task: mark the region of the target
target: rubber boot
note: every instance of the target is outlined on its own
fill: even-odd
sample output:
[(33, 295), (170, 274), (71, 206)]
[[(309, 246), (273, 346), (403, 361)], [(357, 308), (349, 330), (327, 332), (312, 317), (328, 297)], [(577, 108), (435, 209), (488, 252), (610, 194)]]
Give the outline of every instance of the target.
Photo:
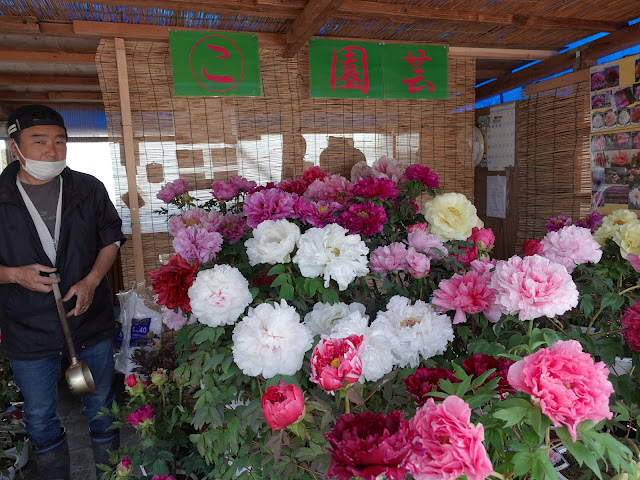
[(33, 450), (33, 454), (39, 473), (39, 480), (71, 480), (70, 469), (70, 463), (69, 448), (64, 427), (61, 434), (54, 440), (42, 446), (34, 446)]
[(118, 449), (120, 445), (120, 430), (110, 430), (102, 434), (95, 434), (90, 431), (90, 435), (93, 453), (96, 466), (96, 478), (99, 479), (104, 475), (105, 471), (97, 467), (98, 464), (111, 465), (109, 459), (109, 451), (114, 451)]

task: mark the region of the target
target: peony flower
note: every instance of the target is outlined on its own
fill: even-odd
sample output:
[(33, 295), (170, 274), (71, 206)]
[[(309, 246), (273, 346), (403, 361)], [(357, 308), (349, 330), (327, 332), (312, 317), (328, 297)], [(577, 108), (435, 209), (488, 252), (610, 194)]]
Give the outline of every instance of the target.
[(400, 181), (405, 171), (405, 169), (396, 159), (382, 155), (372, 166), (372, 176), (376, 178), (388, 178), (396, 182)]
[(175, 478), (173, 476), (169, 475), (154, 475), (152, 478), (152, 480), (175, 480)]
[(570, 274), (576, 266), (585, 263), (598, 263), (602, 256), (602, 251), (599, 244), (593, 237), (589, 229), (572, 225), (564, 227), (557, 231), (550, 231), (541, 241), (542, 249), (541, 256), (564, 266)]
[(300, 180), (304, 182), (308, 186), (312, 184), (316, 180), (323, 180), (331, 175), (320, 167), (319, 166), (315, 166), (305, 170), (300, 176)]
[(320, 180), (315, 180), (307, 189), (303, 197), (310, 201), (317, 201), (337, 202), (343, 205), (353, 197), (352, 193), (353, 185), (346, 179), (339, 175), (332, 175)]
[(162, 305), (171, 310), (178, 308), (184, 312), (191, 312), (190, 300), (188, 294), (188, 289), (193, 285), (194, 277), (198, 269), (198, 261), (192, 267), (179, 253), (172, 256), (167, 264), (149, 273), (149, 277), (152, 282), (152, 287), (153, 293), (157, 296), (156, 303)]
[(195, 323), (195, 316), (192, 316), (188, 319), (180, 308), (178, 308), (178, 311), (170, 310), (163, 306), (161, 307), (162, 314), (162, 320), (163, 324), (167, 326), (167, 328), (178, 331), (187, 324)]
[(567, 226), (572, 225), (572, 219), (568, 217), (562, 216), (558, 216), (550, 219), (545, 226), (546, 233), (554, 231), (557, 231)]
[(304, 223), (310, 224), (314, 227), (321, 228), (330, 223), (335, 223), (338, 217), (334, 214), (342, 210), (343, 206), (337, 202), (331, 202), (323, 201), (313, 202), (302, 197), (297, 199), (294, 208), (296, 216)]
[(225, 202), (230, 200), (238, 196), (241, 190), (234, 184), (229, 182), (221, 181), (214, 181), (212, 185), (213, 192), (211, 192), (214, 197), (221, 202)]
[(301, 420), (304, 416), (305, 412), (305, 405), (303, 393), (296, 385), (290, 384), (285, 385), (281, 380), (277, 386), (268, 386), (262, 398), (262, 411), (266, 421), (273, 430), (281, 430), (286, 427)]
[(416, 223), (406, 227), (406, 231), (408, 235), (409, 234), (413, 232), (419, 232), (428, 233), (428, 228), (426, 224), (422, 223)]
[(466, 314), (474, 314), (483, 313), (493, 323), (497, 322), (501, 315), (499, 308), (495, 303), (496, 293), (490, 286), (490, 278), (481, 275), (471, 270), (463, 275), (455, 274), (449, 279), (442, 279), (433, 293), (434, 297), (432, 303), (437, 306), (437, 311), (444, 312), (452, 310), (456, 311), (452, 324), (464, 323), (467, 319)]
[(201, 263), (206, 263), (215, 258), (216, 253), (220, 251), (223, 239), (221, 234), (217, 232), (193, 226), (189, 226), (179, 231), (176, 235), (173, 241), (173, 246), (174, 250), (188, 261), (192, 261), (197, 260)]
[(525, 256), (530, 256), (538, 254), (541, 254), (543, 247), (540, 240), (534, 239), (526, 239), (522, 246), (522, 250)]
[(459, 247), (459, 250), (463, 253), (459, 254), (452, 254), (452, 256), (458, 260), (465, 268), (470, 268), (472, 262), (478, 259), (478, 248), (474, 246), (475, 247)]
[(135, 427), (143, 428), (153, 423), (155, 414), (154, 409), (151, 405), (144, 405), (135, 411), (129, 414), (126, 419), (128, 423)]
[(199, 272), (194, 283), (189, 289), (188, 293), (191, 300), (192, 312), (200, 323), (213, 327), (232, 324), (236, 321), (253, 299), (248, 286), (248, 282), (237, 268), (224, 264), (215, 266), (211, 269), (203, 270)]
[(478, 218), (476, 208), (464, 195), (457, 193), (448, 193), (436, 196), (433, 200), (426, 202), (422, 211), (430, 227), (430, 232), (444, 242), (451, 240), (466, 240), (471, 234), (473, 227), (483, 228), (483, 222)]
[(314, 306), (312, 310), (305, 315), (304, 319), (304, 323), (310, 330), (313, 335), (328, 335), (334, 324), (343, 318), (349, 316), (351, 313), (356, 312), (363, 316), (365, 315), (365, 306), (359, 303), (352, 303), (348, 305), (341, 302), (333, 304), (317, 302)]
[(428, 275), (431, 270), (430, 258), (428, 255), (418, 252), (412, 246), (407, 249), (406, 261), (407, 265), (406, 270), (415, 278), (422, 278)]
[(575, 226), (591, 229), (589, 230), (593, 233), (603, 224), (603, 214), (597, 210), (593, 210), (591, 213), (575, 222)]
[(388, 272), (398, 272), (406, 269), (407, 265), (407, 250), (406, 245), (400, 242), (395, 242), (387, 246), (382, 246), (375, 249), (370, 255), (369, 266), (372, 271), (379, 274), (384, 274)]
[(366, 480), (376, 480), (380, 478), (385, 478), (389, 480), (404, 480), (408, 473), (405, 463), (407, 457), (412, 450), (412, 444), (415, 434), (409, 427), (409, 423), (402, 418), (402, 412), (394, 411), (385, 417), (382, 413), (366, 411), (358, 414), (346, 414), (339, 417), (335, 425), (328, 433), (323, 435), (330, 444), (331, 464), (327, 473), (327, 478), (336, 478), (340, 480), (346, 480), (356, 477)]
[(312, 228), (300, 236), (298, 243), (298, 250), (293, 260), (299, 266), (302, 276), (312, 278), (323, 276), (325, 289), (329, 287), (332, 278), (337, 282), (340, 290), (345, 290), (350, 283), (357, 277), (365, 276), (368, 272), (367, 263), (367, 255), (369, 251), (359, 235), (347, 235), (347, 230), (337, 224), (331, 224), (321, 228)]
[(290, 254), (293, 250), (300, 236), (300, 228), (295, 224), (290, 222), (285, 219), (275, 221), (271, 220), (266, 220), (260, 223), (253, 231), (253, 237), (244, 242), (251, 267), (263, 263), (269, 264), (286, 263), (290, 262)]
[(250, 308), (248, 314), (235, 326), (232, 337), (233, 343), (232, 349), (234, 361), (245, 374), (251, 376), (263, 375), (266, 379), (277, 375), (294, 375), (302, 366), (305, 352), (312, 347), (312, 333), (304, 324), (300, 323), (300, 318), (294, 307), (288, 305), (285, 301), (281, 300), (280, 304), (263, 303), (254, 308)]
[(403, 381), (406, 387), (407, 392), (413, 397), (418, 407), (422, 407), (426, 403), (429, 398), (434, 398), (428, 395), (430, 392), (441, 392), (439, 385), (440, 380), (444, 379), (457, 384), (461, 381), (455, 377), (453, 371), (447, 370), (440, 367), (429, 368), (425, 367), (418, 367), (414, 374), (410, 375)]
[(640, 223), (630, 224), (622, 225), (614, 232), (613, 239), (620, 248), (620, 254), (625, 260), (629, 254), (640, 255)]
[(242, 215), (226, 214), (221, 220), (218, 231), (224, 238), (229, 240), (229, 243), (233, 244), (240, 240), (250, 229), (246, 222), (246, 220)]
[(244, 192), (248, 192), (255, 188), (257, 185), (255, 181), (251, 181), (239, 175), (234, 175), (229, 178), (229, 183), (237, 187), (239, 191)]
[(358, 182), (360, 180), (366, 178), (372, 178), (372, 168), (368, 165), (366, 161), (360, 161), (353, 166), (350, 173), (350, 179), (352, 183)]
[(157, 368), (151, 375), (151, 383), (157, 386), (161, 386), (165, 384), (168, 380), (168, 376), (166, 370), (165, 370), (161, 368)]
[(269, 189), (251, 193), (246, 197), (244, 205), (244, 214), (247, 218), (247, 224), (252, 228), (256, 228), (263, 220), (277, 220), (289, 217), (293, 214), (293, 207), (295, 203), (295, 197), (291, 194), (283, 192), (277, 189)]
[(306, 190), (307, 186), (303, 181), (299, 179), (295, 180), (291, 179), (285, 179), (280, 182), (277, 187), (281, 191), (298, 195), (298, 196), (302, 196)]
[(310, 381), (317, 384), (325, 391), (334, 391), (342, 388), (344, 383), (354, 383), (358, 381), (362, 373), (362, 363), (359, 352), (363, 336), (351, 335), (345, 338), (327, 338), (321, 339), (314, 349), (311, 359), (311, 372)]
[(473, 242), (478, 249), (482, 251), (490, 251), (494, 245), (495, 241), (495, 236), (490, 228), (481, 228), (473, 227), (471, 235), (467, 240), (468, 241)]
[(635, 213), (627, 209), (620, 209), (612, 211), (612, 213), (604, 217), (602, 224), (594, 234), (594, 237), (602, 247), (607, 241), (613, 238), (616, 231), (626, 224), (638, 224), (640, 221)]
[(425, 188), (432, 190), (440, 187), (440, 181), (438, 175), (433, 172), (427, 167), (421, 164), (412, 164), (407, 167), (400, 181), (401, 182), (412, 180), (417, 180), (427, 187)]
[(192, 208), (179, 215), (173, 216), (168, 220), (168, 227), (169, 231), (174, 237), (183, 229), (187, 227), (202, 227), (211, 232), (216, 231), (223, 217), (219, 212), (215, 211), (207, 212), (200, 208)]
[(609, 371), (603, 362), (594, 363), (593, 358), (587, 353), (583, 352), (580, 343), (574, 340), (555, 342), (551, 348), (544, 348), (522, 359), (511, 366), (508, 373), (508, 382), (516, 389), (531, 395), (533, 402), (539, 405), (543, 413), (548, 416), (556, 427), (566, 426), (574, 443), (577, 439), (577, 427), (583, 421), (589, 419), (596, 423), (606, 418), (611, 419), (613, 414), (609, 409), (609, 396), (614, 390), (608, 379)]
[(424, 253), (432, 259), (437, 259), (442, 258), (448, 255), (448, 250), (436, 235), (429, 234), (426, 230), (414, 230), (408, 233), (408, 244), (416, 250)]
[(416, 480), (454, 480), (464, 475), (470, 480), (483, 480), (492, 472), (493, 468), (483, 445), (484, 429), (482, 423), (474, 427), (470, 422), (471, 410), (467, 403), (457, 396), (453, 395), (446, 398), (443, 402), (438, 404), (431, 397), (410, 421), (410, 425), (417, 435), (413, 442), (421, 449), (409, 455), (408, 467)]
[(481, 260), (475, 260), (471, 262), (471, 270), (479, 274), (478, 275), (483, 277), (490, 281), (497, 262), (496, 260), (483, 259)]
[(625, 327), (622, 331), (625, 341), (630, 348), (636, 352), (640, 352), (640, 302), (636, 302), (635, 304), (625, 309), (625, 313), (621, 318), (621, 325)]
[(393, 296), (387, 304), (387, 310), (378, 312), (376, 319), (372, 324), (370, 328), (385, 328), (377, 323), (387, 323), (394, 335), (394, 354), (396, 358), (396, 362), (402, 369), (406, 366), (417, 367), (420, 355), (426, 360), (435, 355), (442, 354), (446, 349), (448, 342), (452, 341), (454, 337), (450, 318), (445, 315), (437, 314), (431, 306), (423, 301), (418, 300), (412, 305), (408, 298), (400, 296)]
[(497, 291), (496, 302), (505, 314), (518, 314), (520, 320), (529, 320), (544, 316), (551, 317), (562, 314), (578, 305), (578, 292), (576, 286), (567, 270), (561, 265), (538, 255), (534, 255), (523, 258), (515, 256), (506, 261), (498, 262), (491, 281), (490, 287)]
[(389, 199), (394, 200), (399, 195), (399, 191), (396, 188), (396, 184), (393, 180), (386, 178), (366, 178), (358, 180), (354, 185), (352, 192), (354, 196), (370, 199), (379, 198), (377, 199), (384, 200)]
[(352, 204), (339, 217), (338, 223), (342, 226), (349, 230), (350, 234), (360, 234), (366, 236), (370, 236), (381, 232), (387, 220), (387, 216), (384, 207), (375, 205), (369, 201), (364, 203)]
[(131, 458), (125, 457), (117, 464), (116, 469), (116, 478), (127, 478), (131, 472), (133, 467), (132, 466)]
[(144, 384), (137, 375), (131, 374), (125, 378), (125, 389), (131, 397), (135, 397), (141, 395), (144, 391)]
[(166, 203), (170, 203), (175, 197), (183, 194), (187, 192), (188, 185), (186, 181), (182, 179), (178, 179), (173, 182), (169, 182), (161, 188), (158, 194), (157, 193), (157, 198)]
[(509, 368), (515, 362), (507, 358), (496, 358), (492, 356), (483, 354), (475, 354), (470, 357), (462, 360), (462, 366), (466, 373), (472, 376), (479, 377), (487, 371), (491, 369), (495, 369), (495, 371), (489, 375), (483, 385), (495, 378), (500, 376), (500, 380), (497, 389), (500, 394), (512, 393), (513, 391), (508, 382), (507, 377)]
[(627, 254), (627, 259), (630, 263), (633, 268), (636, 272), (640, 273), (640, 257), (639, 255), (631, 254)]

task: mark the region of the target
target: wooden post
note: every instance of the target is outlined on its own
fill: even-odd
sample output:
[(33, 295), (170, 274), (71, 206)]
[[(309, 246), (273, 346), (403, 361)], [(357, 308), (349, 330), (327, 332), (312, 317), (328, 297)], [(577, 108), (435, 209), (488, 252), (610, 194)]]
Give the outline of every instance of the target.
[(140, 225), (139, 208), (136, 174), (136, 168), (130, 100), (125, 42), (123, 38), (115, 38), (116, 62), (118, 74), (119, 90), (121, 107), (122, 131), (124, 146), (125, 164), (127, 176), (133, 245), (136, 287), (140, 289), (145, 282), (142, 241)]

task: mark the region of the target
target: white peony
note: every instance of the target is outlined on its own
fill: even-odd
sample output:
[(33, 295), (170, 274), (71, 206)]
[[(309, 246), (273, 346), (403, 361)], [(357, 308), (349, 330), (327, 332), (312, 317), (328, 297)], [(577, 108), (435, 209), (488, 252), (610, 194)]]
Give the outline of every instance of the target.
[(622, 258), (627, 259), (629, 254), (640, 255), (640, 224), (636, 223), (621, 225), (620, 228), (615, 231), (613, 238), (616, 244), (620, 247), (620, 251)]
[(203, 270), (198, 273), (194, 282), (188, 291), (192, 312), (200, 323), (213, 327), (233, 324), (245, 310), (252, 300), (252, 296), (249, 290), (248, 282), (237, 268), (224, 264), (215, 266), (211, 269)]
[(600, 245), (604, 246), (608, 240), (612, 239), (617, 231), (623, 226), (627, 224), (636, 224), (640, 223), (639, 219), (635, 213), (627, 209), (616, 209), (611, 214), (604, 216), (602, 224), (594, 233), (594, 237)]
[(314, 305), (312, 310), (305, 315), (304, 319), (304, 323), (311, 331), (313, 335), (325, 335), (330, 331), (334, 323), (354, 312), (358, 312), (363, 316), (365, 313), (365, 306), (359, 303), (353, 303), (349, 305), (341, 302), (333, 304), (319, 302)]
[(366, 275), (369, 271), (367, 265), (367, 256), (369, 250), (359, 235), (349, 235), (347, 230), (336, 224), (329, 224), (322, 228), (312, 228), (300, 236), (298, 243), (298, 250), (293, 260), (297, 263), (303, 276), (310, 278), (323, 276), (325, 289), (329, 287), (332, 278), (337, 282), (340, 290), (345, 290), (355, 278)]
[(232, 338), (233, 342), (232, 348), (234, 361), (246, 375), (257, 376), (261, 374), (266, 378), (270, 378), (276, 375), (294, 375), (302, 366), (305, 352), (312, 347), (312, 335), (310, 331), (304, 324), (300, 323), (300, 318), (294, 307), (288, 305), (285, 301), (281, 300), (280, 304), (263, 303), (254, 308), (250, 308), (247, 316), (235, 326)]
[(471, 234), (473, 227), (482, 228), (484, 224), (477, 215), (477, 211), (474, 205), (462, 194), (452, 192), (436, 196), (433, 200), (426, 202), (422, 211), (429, 225), (429, 232), (433, 234), (444, 242), (451, 240), (466, 240)]
[(400, 296), (393, 296), (387, 305), (387, 310), (379, 312), (376, 319), (371, 326), (372, 329), (382, 331), (390, 331), (398, 342), (394, 342), (394, 353), (397, 365), (403, 368), (407, 366), (417, 367), (420, 361), (420, 356), (427, 359), (435, 355), (442, 354), (446, 350), (448, 342), (453, 341), (454, 337), (451, 319), (447, 315), (439, 314), (428, 304), (420, 300), (411, 305), (410, 299)]
[(289, 255), (293, 250), (300, 236), (300, 228), (295, 224), (290, 222), (285, 219), (279, 220), (266, 220), (260, 223), (253, 231), (253, 238), (246, 240), (245, 245), (250, 265), (254, 266), (261, 263), (268, 264), (286, 263), (290, 261)]

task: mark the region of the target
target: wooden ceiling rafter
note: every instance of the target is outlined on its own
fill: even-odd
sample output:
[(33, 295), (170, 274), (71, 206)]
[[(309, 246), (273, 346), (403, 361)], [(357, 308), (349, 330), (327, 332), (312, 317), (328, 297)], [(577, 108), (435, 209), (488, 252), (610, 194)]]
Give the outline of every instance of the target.
[(38, 102), (67, 103), (71, 102), (76, 103), (103, 103), (102, 92), (74, 92), (62, 91), (40, 92), (20, 92), (5, 90), (0, 90), (0, 100), (6, 103), (25, 102)]
[(95, 63), (95, 53), (52, 52), (50, 51), (39, 51), (8, 49), (0, 49), (0, 61), (11, 62), (36, 62), (57, 63), (80, 64), (90, 64)]
[(0, 85), (39, 85), (72, 86), (82, 86), (99, 87), (98, 76), (77, 76), (47, 75), (41, 74), (37, 75), (31, 74), (0, 74)]
[(345, 0), (309, 0), (303, 11), (293, 22), (290, 26), (285, 36), (286, 44), (284, 55), (285, 58), (291, 58), (305, 45), (312, 36), (316, 35), (323, 25), (335, 14), (335, 11)]

